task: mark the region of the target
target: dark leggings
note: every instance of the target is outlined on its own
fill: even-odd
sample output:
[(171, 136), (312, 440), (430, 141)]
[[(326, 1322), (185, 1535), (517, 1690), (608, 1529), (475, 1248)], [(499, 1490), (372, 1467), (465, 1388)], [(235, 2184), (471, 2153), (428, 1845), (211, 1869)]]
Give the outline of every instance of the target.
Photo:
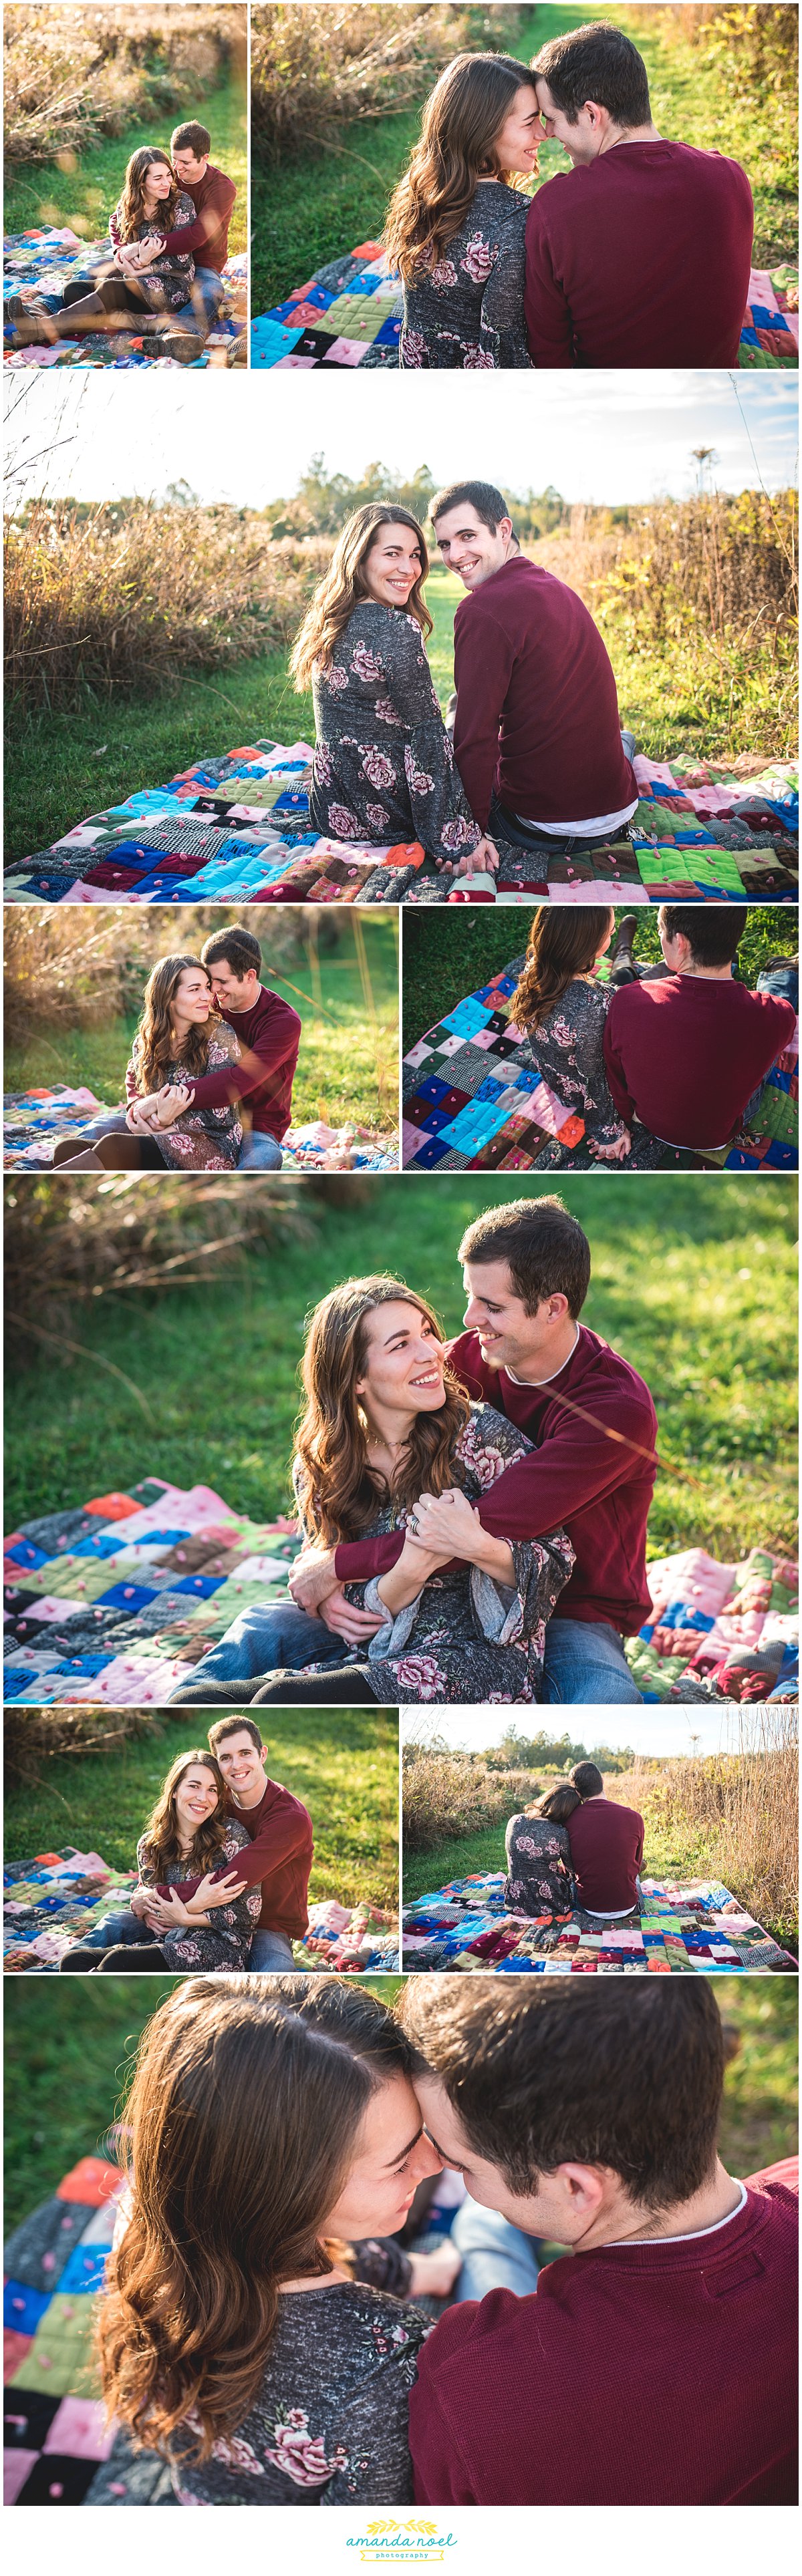
[(276, 1704), (280, 1706), (307, 1705), (329, 1705), (346, 1707), (352, 1705), (376, 1705), (376, 1698), (368, 1683), (364, 1668), (348, 1666), (306, 1676), (287, 1673), (269, 1677), (253, 1692), (249, 1705)]
[(169, 1972), (169, 1963), (162, 1948), (156, 1943), (143, 1938), (142, 1942), (119, 1944), (104, 1952), (88, 1945), (79, 1947), (64, 1956), (60, 1963), (60, 1973), (80, 1973), (117, 1974)]
[(106, 1168), (112, 1170), (143, 1169), (166, 1170), (164, 1159), (154, 1137), (112, 1130), (100, 1135), (89, 1135), (85, 1138), (64, 1139), (55, 1146), (53, 1164), (72, 1162), (82, 1150), (90, 1150)]

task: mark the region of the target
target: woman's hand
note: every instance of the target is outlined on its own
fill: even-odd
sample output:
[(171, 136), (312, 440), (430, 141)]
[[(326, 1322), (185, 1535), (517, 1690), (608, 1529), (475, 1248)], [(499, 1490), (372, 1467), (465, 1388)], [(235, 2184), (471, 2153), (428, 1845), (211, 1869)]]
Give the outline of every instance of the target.
[(170, 1085), (165, 1083), (155, 1096), (156, 1114), (153, 1123), (160, 1128), (167, 1128), (191, 1107), (195, 1096), (193, 1087), (181, 1084)]
[(411, 2274), (408, 2296), (413, 2299), (425, 2295), (443, 2298), (448, 2297), (462, 2268), (462, 2257), (452, 2239), (447, 2236), (440, 2247), (429, 2253), (414, 2253), (410, 2254)]
[(140, 1884), (132, 1893), (130, 1901), (130, 1910), (137, 1919), (145, 1919), (154, 1890)]
[(618, 1140), (602, 1145), (589, 1138), (589, 1149), (595, 1158), (610, 1161), (621, 1161), (631, 1152), (631, 1137), (629, 1131), (624, 1130)]
[(198, 1913), (208, 1913), (219, 1907), (231, 1904), (245, 1892), (247, 1882), (238, 1878), (235, 1864), (223, 1880), (214, 1884), (211, 1872), (207, 1873), (201, 1881), (193, 1897), (188, 1902), (185, 1912), (187, 1922), (197, 1921)]
[(158, 1933), (187, 1925), (196, 1920), (179, 1898), (175, 1889), (171, 1887), (168, 1900), (162, 1899), (155, 1890), (145, 1890), (148, 1900), (145, 1915), (146, 1922)]
[(455, 876), (484, 872), (494, 875), (499, 868), (499, 854), (493, 841), (486, 834), (479, 842), (474, 849), (464, 854), (454, 869)]
[(484, 1530), (478, 1517), (477, 1507), (470, 1504), (462, 1489), (447, 1489), (440, 1498), (424, 1495), (414, 1505), (412, 1536), (419, 1535), (426, 1547), (433, 1546), (479, 1567), (493, 1578), (508, 1585), (515, 1584), (514, 1562), (509, 1544)]
[(415, 1600), (430, 1576), (449, 1560), (453, 1549), (438, 1550), (423, 1543), (407, 1526), (404, 1535), (404, 1545), (400, 1556), (393, 1567), (380, 1577), (377, 1587), (381, 1599), (392, 1617)]

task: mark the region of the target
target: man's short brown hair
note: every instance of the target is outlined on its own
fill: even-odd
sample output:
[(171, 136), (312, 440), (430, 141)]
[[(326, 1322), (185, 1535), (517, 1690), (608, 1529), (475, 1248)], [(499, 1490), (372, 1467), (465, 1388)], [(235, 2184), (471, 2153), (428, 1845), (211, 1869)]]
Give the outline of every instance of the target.
[(440, 2080), (475, 2152), (499, 2168), (512, 2194), (534, 2195), (542, 2177), (568, 2161), (610, 2167), (636, 2202), (655, 2212), (690, 2198), (709, 2177), (715, 2159), (724, 2065), (723, 2033), (718, 2007), (708, 1980), (609, 1984), (515, 1979), (501, 1992), (495, 1978), (472, 1978), (468, 1985), (450, 1975), (411, 1977), (397, 2009), (419, 2064)]
[(258, 938), (246, 928), (235, 925), (232, 929), (213, 934), (205, 941), (201, 950), (201, 962), (207, 967), (224, 961), (241, 982), (251, 969), (259, 976), (262, 964), (262, 950)]
[(237, 1732), (246, 1731), (249, 1735), (257, 1750), (262, 1751), (266, 1750), (258, 1725), (245, 1714), (229, 1716), (214, 1723), (208, 1731), (208, 1742), (211, 1751), (217, 1756), (222, 1741)]
[(473, 507), (480, 522), (488, 527), (491, 534), (495, 535), (501, 519), (513, 516), (500, 489), (480, 480), (467, 480), (443, 487), (433, 499), (430, 508), (430, 521), (436, 527), (437, 521), (453, 509), (467, 504)]
[(631, 40), (619, 29), (604, 21), (572, 29), (547, 41), (532, 60), (531, 68), (534, 80), (542, 78), (547, 84), (556, 107), (574, 126), (584, 105), (590, 101), (606, 108), (614, 123), (627, 130), (650, 124), (651, 112), (646, 65)]
[(211, 147), (211, 137), (209, 132), (200, 122), (190, 121), (178, 126), (173, 132), (171, 138), (171, 152), (191, 150), (196, 159), (201, 159), (209, 155)]
[(512, 1201), (508, 1205), (486, 1211), (469, 1226), (460, 1243), (458, 1257), (461, 1262), (507, 1262), (515, 1294), (522, 1300), (527, 1314), (534, 1314), (542, 1301), (555, 1294), (565, 1294), (572, 1319), (578, 1318), (590, 1283), (590, 1247), (584, 1232), (556, 1195)]

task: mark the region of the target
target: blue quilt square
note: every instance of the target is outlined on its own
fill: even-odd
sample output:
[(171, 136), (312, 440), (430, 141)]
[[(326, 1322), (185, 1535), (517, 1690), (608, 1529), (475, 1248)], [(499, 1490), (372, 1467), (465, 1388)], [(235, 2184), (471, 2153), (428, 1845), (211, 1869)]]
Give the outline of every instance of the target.
[(83, 2245), (79, 2243), (72, 2249), (58, 2283), (59, 2294), (73, 2294), (82, 2292), (95, 2293), (103, 2289), (109, 2248)]
[(485, 1028), (489, 1024), (491, 1015), (487, 1007), (471, 1000), (466, 999), (457, 1005), (452, 1012), (444, 1016), (443, 1024), (450, 1033), (461, 1036), (467, 1040), (473, 1036), (477, 1030)]
[(430, 1075), (418, 1087), (416, 1098), (437, 1106), (448, 1096), (451, 1086), (441, 1077)]
[(197, 1575), (183, 1578), (170, 1587), (172, 1592), (183, 1594), (189, 1594), (201, 1598), (211, 1598), (227, 1578), (222, 1574), (216, 1577)]
[(442, 1137), (431, 1136), (427, 1139), (420, 1149), (412, 1158), (410, 1168), (434, 1168), (443, 1158), (449, 1149)]
[(488, 1075), (475, 1095), (476, 1101), (493, 1104), (498, 1101), (506, 1087), (503, 1083)]
[(380, 329), (375, 336), (374, 347), (397, 347), (400, 339), (402, 325), (401, 316), (388, 316), (383, 322)]
[(530, 1095), (536, 1091), (539, 1085), (540, 1077), (525, 1067), (516, 1073), (516, 1080), (515, 1087), (519, 1093)]
[(97, 1606), (103, 1608), (119, 1608), (127, 1611), (132, 1618), (158, 1596), (152, 1588), (121, 1582), (98, 1598)]
[(4, 2324), (15, 2332), (33, 2336), (50, 2303), (52, 2292), (41, 2293), (11, 2278), (6, 2281), (4, 2289)]

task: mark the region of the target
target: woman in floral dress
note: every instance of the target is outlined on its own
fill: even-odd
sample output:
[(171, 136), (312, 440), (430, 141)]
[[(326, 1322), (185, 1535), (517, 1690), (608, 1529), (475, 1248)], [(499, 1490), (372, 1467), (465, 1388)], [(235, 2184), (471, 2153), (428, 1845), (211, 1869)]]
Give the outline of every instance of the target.
[[(280, 1664), (284, 1609), (246, 1611), (175, 1696), (183, 1704), (348, 1703), (529, 1704), (540, 1699), (546, 1624), (573, 1567), (574, 1552), (564, 1530), (528, 1542), (497, 1540), (484, 1531), (472, 1506), (532, 1444), (516, 1426), (486, 1403), (471, 1403), (447, 1363), (442, 1333), (429, 1306), (392, 1278), (348, 1280), (322, 1300), (312, 1319), (302, 1364), (308, 1407), (296, 1438), (293, 1481), (303, 1534), (310, 1552), (399, 1530), (405, 1535), (396, 1564), (374, 1581), (345, 1584), (346, 1601), (373, 1621), (370, 1645), (355, 1643), (335, 1669), (319, 1662), (320, 1620), (309, 1616), (309, 1660), (288, 1674)], [(415, 1505), (422, 1493), (447, 1496), (454, 1529), (453, 1547), (436, 1554), (417, 1537)]]
[(235, 1169), (244, 1137), (236, 1097), (218, 1108), (192, 1108), (192, 1083), (240, 1062), (241, 1050), (235, 1034), (213, 1009), (211, 972), (198, 959), (184, 954), (167, 957), (154, 967), (146, 985), (142, 1014), (125, 1077), (127, 1109), (101, 1114), (84, 1135), (87, 1151), (76, 1155), (74, 1138), (56, 1147), (53, 1160), (70, 1168), (101, 1167), (219, 1171)]
[[(408, 2398), (430, 2319), (404, 2300), (359, 2280), (351, 2250), (357, 2240), (394, 2237), (404, 2224), (418, 2184), (441, 2167), (425, 2135), (411, 2079), (411, 2051), (399, 2026), (374, 1995), (336, 1978), (247, 1978), (227, 1992), (196, 1979), (182, 1982), (150, 2022), (125, 2115), (132, 2179), (115, 2240), (99, 2322), (103, 2395), (123, 2435), (169, 2461), (177, 2503), (184, 2506), (339, 2507), (408, 2506), (414, 2498), (408, 2442)], [(113, 2452), (90, 2492), (92, 2504), (115, 2504), (121, 2477)]]
[(503, 1900), (511, 1911), (535, 1916), (549, 1913), (564, 1914), (572, 1910), (575, 1900), (575, 1888), (566, 1820), (581, 1803), (577, 1792), (570, 1783), (560, 1784), (528, 1808), (509, 1818), (505, 1836), (508, 1871)]
[(423, 111), (421, 138), (391, 203), (384, 244), (404, 286), (404, 319), (398, 359), (402, 369), (528, 369), (530, 365), (524, 318), (525, 235), (530, 199), (509, 181), (537, 174), (540, 125), (537, 97), (528, 68), (505, 56), (461, 54), (445, 69)]
[(197, 1895), (184, 1901), (174, 1893), (178, 1883), (202, 1882), (227, 1863), (233, 1866), (251, 1838), (232, 1810), (227, 1789), (215, 1757), (204, 1749), (176, 1756), (136, 1848), (139, 1880), (128, 1912), (110, 1919), (60, 1962), (68, 1973), (93, 1969), (106, 1974), (199, 1970), (234, 1973), (246, 1969), (262, 1903), (262, 1887), (240, 1888), (235, 1881), (229, 1902), (205, 1917)]
[(617, 1113), (609, 1089), (603, 1051), (604, 1026), (614, 987), (594, 983), (594, 968), (609, 947), (615, 924), (614, 911), (608, 907), (548, 906), (537, 909), (510, 1009), (511, 1022), (525, 1033), (525, 1041), (517, 1050), (516, 1062), (544, 1080), (567, 1110), (584, 1121), (590, 1152), (599, 1160), (620, 1161), (631, 1152), (630, 1132)]
[(166, 254), (161, 244), (168, 233), (191, 227), (197, 219), (193, 200), (178, 186), (168, 154), (158, 147), (142, 146), (129, 158), (120, 199), (109, 220), (111, 259), (98, 265), (92, 279), (78, 278), (53, 314), (34, 306), (27, 315), (15, 314), (17, 347), (121, 329), (137, 333), (150, 328), (150, 316), (161, 317), (177, 312), (189, 301), (196, 265), (191, 252)]
[(339, 841), (391, 847), (418, 843), (445, 873), (498, 865), (495, 850), (484, 838), (468, 807), (440, 710), (424, 647), (433, 624), (421, 593), (430, 565), (422, 530), (411, 514), (389, 503), (366, 506), (351, 515), (338, 540), (327, 575), (319, 585), (293, 651), (290, 666), (298, 690), (313, 684), (316, 738), (309, 814), (318, 831)]

